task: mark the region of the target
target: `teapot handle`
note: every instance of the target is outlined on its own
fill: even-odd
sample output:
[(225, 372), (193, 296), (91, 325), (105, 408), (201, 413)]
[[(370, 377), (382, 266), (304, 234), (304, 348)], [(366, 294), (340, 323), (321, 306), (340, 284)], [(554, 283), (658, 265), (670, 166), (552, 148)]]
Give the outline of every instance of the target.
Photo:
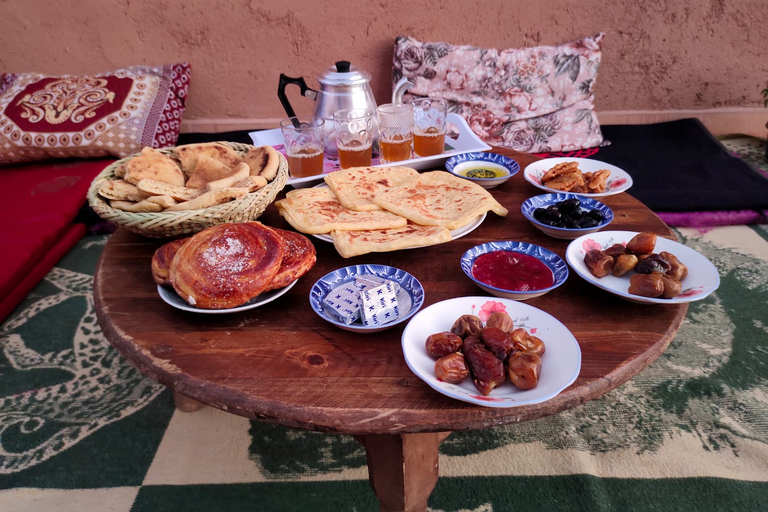
[(279, 78), (278, 97), (288, 117), (297, 117), (285, 93), (285, 89), (287, 85), (292, 84), (299, 86), (302, 96), (308, 97), (313, 100), (316, 97), (317, 91), (308, 87), (303, 77), (297, 78), (291, 78), (281, 73)]

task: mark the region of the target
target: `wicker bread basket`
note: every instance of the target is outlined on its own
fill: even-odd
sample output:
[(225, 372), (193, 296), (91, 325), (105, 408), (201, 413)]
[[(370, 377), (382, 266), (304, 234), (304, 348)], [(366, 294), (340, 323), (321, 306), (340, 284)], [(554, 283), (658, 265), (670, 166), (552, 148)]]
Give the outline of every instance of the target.
[[(134, 156), (122, 159), (106, 167), (92, 182), (87, 195), (90, 206), (102, 218), (135, 233), (154, 238), (167, 238), (196, 233), (208, 227), (222, 223), (251, 221), (259, 217), (284, 187), (288, 176), (288, 163), (283, 155), (279, 153), (280, 163), (276, 178), (259, 190), (226, 203), (202, 209), (169, 212), (135, 213), (111, 208), (108, 202), (98, 194), (99, 187), (102, 181), (116, 179), (114, 170)], [(221, 142), (243, 155), (253, 146), (237, 143)], [(174, 148), (157, 150), (177, 161)]]

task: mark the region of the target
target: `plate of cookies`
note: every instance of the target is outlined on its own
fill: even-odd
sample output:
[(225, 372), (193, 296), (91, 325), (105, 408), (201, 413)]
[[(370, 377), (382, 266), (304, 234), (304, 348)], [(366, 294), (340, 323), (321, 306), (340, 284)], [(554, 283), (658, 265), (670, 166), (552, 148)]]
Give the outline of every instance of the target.
[(288, 170), (286, 158), (269, 146), (260, 147), (228, 142), (212, 142), (186, 145), (158, 150), (146, 146), (140, 153), (120, 160), (110, 165), (95, 178), (88, 191), (89, 204), (102, 218), (136, 233), (159, 238), (193, 234), (216, 224), (255, 220), (274, 199), (287, 180)]
[(601, 161), (585, 158), (564, 158), (560, 157), (539, 160), (528, 165), (524, 171), (524, 178), (533, 185), (549, 192), (563, 192), (592, 197), (608, 196), (624, 192), (632, 186), (633, 182), (631, 176), (621, 168)]
[(153, 255), (151, 263), (152, 277), (157, 285), (160, 297), (171, 306), (185, 311), (214, 314), (229, 313), (255, 308), (272, 301), (285, 294), (316, 263), (316, 250), (308, 238), (296, 232), (269, 227), (259, 222), (227, 223), (208, 228), (191, 237), (174, 240), (159, 247)]

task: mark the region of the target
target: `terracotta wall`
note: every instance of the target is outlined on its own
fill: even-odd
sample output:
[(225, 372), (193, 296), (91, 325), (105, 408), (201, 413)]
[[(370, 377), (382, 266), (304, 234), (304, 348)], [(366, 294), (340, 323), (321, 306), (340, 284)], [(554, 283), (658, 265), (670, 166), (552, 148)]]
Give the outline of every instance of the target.
[[(596, 103), (602, 122), (634, 122), (695, 114), (733, 121), (733, 129), (765, 135), (763, 124), (768, 118), (759, 94), (768, 79), (768, 2), (764, 0), (492, 0), (482, 1), (460, 0), (334, 0), (323, 2), (308, 0), (78, 0), (0, 0), (0, 71), (34, 71), (71, 74), (104, 71), (136, 64), (158, 64), (184, 60), (192, 64), (192, 81), (184, 128), (212, 131), (250, 127), (273, 127), (284, 113), (275, 95), (279, 73), (307, 77), (310, 85), (316, 85), (315, 77), (336, 60), (347, 59), (372, 73), (377, 102), (386, 102), (390, 94), (391, 53), (395, 36), (402, 34), (425, 40), (501, 48), (556, 44), (602, 31), (606, 33), (601, 71), (596, 89)], [(312, 111), (309, 101), (292, 92), (290, 96), (299, 111)]]

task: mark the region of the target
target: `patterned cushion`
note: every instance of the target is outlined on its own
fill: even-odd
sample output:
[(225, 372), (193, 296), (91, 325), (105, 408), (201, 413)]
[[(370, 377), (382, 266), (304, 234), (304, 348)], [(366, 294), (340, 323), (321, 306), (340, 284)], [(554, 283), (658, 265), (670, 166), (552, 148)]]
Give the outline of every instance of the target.
[(159, 67), (133, 67), (91, 76), (48, 76), (36, 73), (0, 74), (0, 164), (19, 163), (53, 158), (114, 156), (122, 157), (139, 152), (144, 145), (156, 148), (174, 146), (178, 137), (189, 85), (190, 68), (187, 62)]
[(394, 50), (393, 84), (404, 76), (416, 84), (409, 91), (409, 95), (445, 98), (451, 103), (449, 109), (462, 115), (476, 134), (487, 143), (532, 153), (574, 150), (601, 145), (603, 139), (593, 104), (593, 93), (601, 56), (601, 42), (604, 34), (600, 34), (555, 47), (541, 46), (532, 48), (499, 50), (437, 43), (424, 43), (409, 37), (397, 37)]

